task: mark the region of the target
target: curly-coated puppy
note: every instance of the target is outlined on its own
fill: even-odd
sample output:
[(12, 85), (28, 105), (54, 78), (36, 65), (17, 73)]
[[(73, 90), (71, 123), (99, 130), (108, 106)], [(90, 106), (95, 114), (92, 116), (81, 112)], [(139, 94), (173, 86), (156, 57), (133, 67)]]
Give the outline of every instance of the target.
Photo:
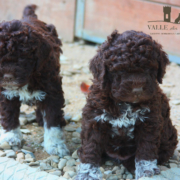
[(158, 84), (162, 83), (162, 79), (165, 73), (166, 66), (169, 62), (167, 55), (162, 49), (162, 46), (152, 39), (152, 37), (142, 32), (131, 31), (127, 31), (121, 34), (115, 31), (108, 38), (108, 40), (101, 45), (95, 57), (90, 62), (90, 69), (93, 75), (93, 83), (87, 98), (87, 102), (83, 110), (82, 131), (81, 133), (82, 145), (78, 152), (81, 162), (76, 180), (94, 180), (101, 179), (101, 174), (98, 167), (103, 153), (105, 153), (111, 157), (122, 161), (122, 164), (131, 172), (135, 171), (136, 179), (145, 176), (150, 176), (160, 173), (157, 164), (162, 164), (167, 161), (172, 156), (177, 144), (177, 132), (170, 119), (170, 109), (167, 97), (162, 91)]
[(65, 144), (64, 144), (62, 128), (66, 123), (64, 119), (64, 114), (62, 109), (64, 106), (64, 100), (62, 86), (62, 79), (60, 75), (59, 76), (60, 68), (59, 58), (61, 51), (60, 47), (62, 42), (58, 39), (58, 35), (54, 26), (46, 24), (38, 19), (34, 12), (36, 5), (30, 5), (25, 8), (22, 21), (14, 20), (13, 21), (0, 23), (0, 85), (1, 89), (0, 100), (0, 104), (1, 124), (3, 128), (3, 131), (0, 137), (0, 143), (7, 141), (11, 145), (21, 145), (22, 135), (19, 128), (19, 112), (21, 103), (25, 103), (29, 105), (36, 105), (37, 107), (36, 114), (38, 123), (44, 126), (45, 133), (44, 134), (44, 146), (46, 151), (50, 154), (55, 154), (62, 156), (68, 154), (68, 150)]

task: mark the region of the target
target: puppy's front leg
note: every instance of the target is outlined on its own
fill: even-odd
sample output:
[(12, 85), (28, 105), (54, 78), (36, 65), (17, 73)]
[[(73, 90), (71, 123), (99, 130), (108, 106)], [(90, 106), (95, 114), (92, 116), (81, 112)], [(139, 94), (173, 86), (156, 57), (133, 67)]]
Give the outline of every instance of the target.
[(0, 144), (1, 144), (6, 141), (7, 143), (8, 141), (9, 145), (14, 146), (16, 145), (20, 146), (23, 138), (22, 134), (19, 127), (20, 126), (19, 121), (19, 116), (20, 106), (21, 104), (18, 97), (14, 97), (14, 98), (10, 100), (5, 97), (1, 94), (0, 97), (0, 105), (1, 123), (3, 130), (1, 131), (0, 140)]
[(100, 163), (103, 150), (103, 141), (101, 137), (100, 130), (97, 125), (97, 122), (94, 122), (94, 120), (86, 122), (83, 119), (82, 126), (81, 138), (82, 140), (82, 146), (78, 151), (79, 156), (81, 160), (81, 163), (78, 168), (78, 173), (75, 179), (76, 180), (100, 180), (102, 179), (102, 175), (99, 167), (99, 163)]
[(157, 165), (158, 153), (158, 149), (160, 141), (160, 129), (158, 121), (154, 121), (150, 119), (147, 119), (146, 122), (144, 122), (140, 123), (140, 125), (136, 127), (136, 135), (135, 135), (137, 143), (137, 149), (136, 153), (135, 166), (136, 170), (135, 171), (136, 179), (138, 179), (141, 177), (150, 177), (156, 174), (158, 174), (161, 172), (160, 171)]
[(38, 108), (40, 108), (42, 112), (44, 124), (44, 147), (48, 154), (53, 155), (57, 155), (61, 157), (62, 157), (69, 154), (69, 151), (64, 143), (63, 132), (62, 128), (66, 123), (64, 119), (64, 114), (62, 108), (64, 104), (64, 100), (62, 96), (62, 98), (56, 98), (48, 96), (47, 96), (45, 100), (42, 102), (41, 103)]

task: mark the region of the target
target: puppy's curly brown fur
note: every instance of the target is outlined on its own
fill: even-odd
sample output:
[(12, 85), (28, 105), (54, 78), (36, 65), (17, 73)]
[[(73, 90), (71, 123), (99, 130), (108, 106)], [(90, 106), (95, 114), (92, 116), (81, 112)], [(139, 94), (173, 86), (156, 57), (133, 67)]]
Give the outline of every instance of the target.
[[(64, 100), (62, 86), (62, 78), (59, 74), (60, 70), (59, 56), (62, 51), (60, 47), (62, 45), (55, 28), (52, 24), (49, 25), (37, 19), (37, 15), (35, 13), (36, 5), (31, 5), (24, 8), (23, 19), (21, 20), (15, 20), (8, 22), (4, 22), (0, 23), (0, 79), (1, 93), (0, 98), (1, 104), (0, 108), (1, 118), (1, 124), (5, 130), (10, 131), (18, 127), (19, 125), (19, 109), (21, 101), (30, 105), (36, 105), (37, 107), (36, 114), (38, 123), (42, 126), (45, 122), (47, 128), (56, 127), (61, 127), (65, 126), (64, 113), (62, 109), (64, 106)], [(44, 115), (44, 121), (42, 120)]]
[[(101, 45), (95, 57), (90, 62), (90, 69), (93, 75), (93, 83), (87, 98), (87, 102), (83, 110), (82, 131), (81, 133), (82, 145), (78, 152), (82, 163), (88, 163), (96, 166), (100, 164), (103, 152), (107, 154), (111, 157), (121, 160), (124, 166), (132, 173), (135, 169), (135, 161), (137, 166), (138, 162), (150, 162), (156, 159), (158, 164), (163, 164), (172, 156), (177, 144), (177, 132), (170, 119), (170, 109), (168, 100), (166, 96), (159, 87), (158, 83), (162, 83), (162, 79), (165, 73), (166, 67), (169, 63), (167, 55), (162, 49), (161, 45), (152, 39), (152, 37), (142, 32), (132, 31), (127, 31), (121, 34), (115, 31), (108, 38), (108, 40)], [(140, 164), (142, 172), (137, 172), (137, 177), (155, 174), (159, 172), (158, 169), (149, 168), (146, 172)]]

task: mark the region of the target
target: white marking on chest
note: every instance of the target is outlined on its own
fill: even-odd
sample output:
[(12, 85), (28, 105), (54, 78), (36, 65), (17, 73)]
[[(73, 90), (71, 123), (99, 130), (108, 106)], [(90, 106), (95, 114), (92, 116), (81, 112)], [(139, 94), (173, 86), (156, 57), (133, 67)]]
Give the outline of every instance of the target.
[(145, 108), (139, 109), (133, 112), (132, 109), (131, 105), (127, 104), (127, 108), (126, 109), (120, 117), (116, 118), (115, 118), (104, 110), (104, 112), (103, 114), (96, 117), (95, 118), (95, 119), (97, 122), (100, 121), (103, 123), (103, 122), (107, 122), (111, 124), (112, 124), (113, 133), (118, 134), (118, 128), (124, 128), (128, 129), (127, 135), (132, 138), (134, 137), (133, 135), (134, 127), (129, 128), (130, 126), (134, 126), (137, 120), (141, 120), (139, 121), (144, 122), (147, 117), (144, 116), (146, 112), (147, 112), (151, 111), (147, 108)]
[(14, 98), (15, 97), (19, 97), (19, 100), (25, 102), (31, 101), (32, 100), (36, 100), (41, 101), (45, 99), (46, 93), (42, 91), (38, 90), (37, 91), (33, 91), (32, 93), (28, 91), (28, 85), (23, 86), (22, 88), (16, 89), (7, 89), (1, 93), (6, 97), (6, 98), (10, 100)]

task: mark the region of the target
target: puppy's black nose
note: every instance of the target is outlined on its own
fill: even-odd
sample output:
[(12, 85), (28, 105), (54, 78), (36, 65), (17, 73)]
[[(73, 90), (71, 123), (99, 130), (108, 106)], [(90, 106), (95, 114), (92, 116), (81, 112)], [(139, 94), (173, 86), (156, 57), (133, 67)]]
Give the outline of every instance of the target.
[(138, 88), (133, 88), (132, 92), (137, 95), (140, 95), (142, 93), (143, 89), (142, 87)]
[(3, 78), (5, 79), (3, 80), (9, 81), (13, 80), (14, 76), (11, 74), (4, 74)]

